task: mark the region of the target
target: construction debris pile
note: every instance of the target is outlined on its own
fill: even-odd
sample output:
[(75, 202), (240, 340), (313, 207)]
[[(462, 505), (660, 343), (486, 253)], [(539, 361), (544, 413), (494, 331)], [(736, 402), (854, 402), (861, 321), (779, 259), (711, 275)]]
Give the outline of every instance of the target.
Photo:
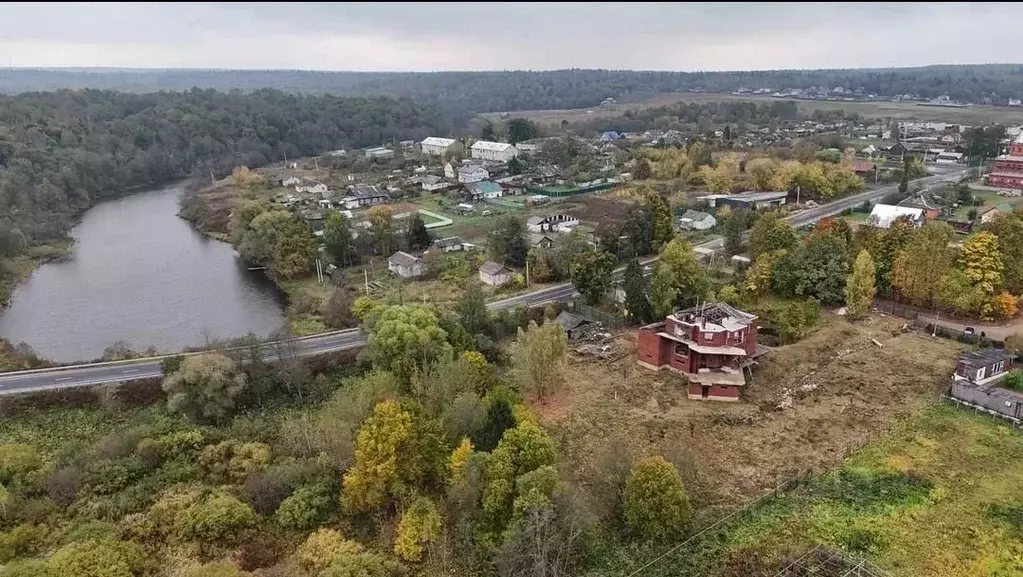
[(559, 314), (555, 321), (565, 330), (574, 353), (603, 360), (612, 360), (620, 357), (628, 352), (616, 341), (614, 333), (607, 329), (599, 322), (566, 311)]

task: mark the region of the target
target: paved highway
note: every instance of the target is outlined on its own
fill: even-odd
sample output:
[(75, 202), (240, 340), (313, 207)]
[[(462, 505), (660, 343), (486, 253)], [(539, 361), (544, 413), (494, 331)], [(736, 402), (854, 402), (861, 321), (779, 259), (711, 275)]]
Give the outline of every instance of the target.
[[(163, 356), (119, 362), (97, 363), (6, 373), (0, 373), (0, 395), (4, 395), (96, 385), (113, 382), (123, 382), (160, 377), (162, 373), (160, 365)], [(310, 356), (359, 348), (366, 343), (365, 336), (357, 329), (340, 331), (263, 345), (267, 361), (275, 358), (280, 347), (285, 346), (293, 350), (297, 356)], [(826, 217), (836, 215), (865, 201), (874, 201), (894, 192), (898, 186), (887, 186), (868, 191), (790, 215), (787, 220), (795, 226), (804, 226)], [(571, 283), (562, 283), (528, 292), (524, 294), (488, 303), (488, 308), (494, 310), (569, 301), (576, 291)], [(966, 170), (950, 170), (914, 181), (915, 184), (933, 185), (957, 180)], [(697, 246), (719, 250), (723, 245), (723, 239), (714, 239)], [(624, 266), (615, 270), (615, 279), (622, 275)], [(642, 262), (648, 264), (658, 260), (654, 257)]]

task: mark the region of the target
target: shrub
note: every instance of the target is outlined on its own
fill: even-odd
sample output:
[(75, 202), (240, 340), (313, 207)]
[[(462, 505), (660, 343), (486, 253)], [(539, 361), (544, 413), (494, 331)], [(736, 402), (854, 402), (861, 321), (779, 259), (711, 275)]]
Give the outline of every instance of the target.
[(411, 507), (402, 514), (398, 529), (394, 550), (401, 558), (407, 561), (420, 561), (425, 546), (439, 538), (442, 534), (443, 529), (441, 516), (435, 504), (427, 498), (418, 498)]
[(643, 459), (633, 467), (626, 482), (624, 497), (624, 513), (626, 525), (638, 536), (644, 539), (656, 541), (670, 541), (680, 536), (691, 513), (688, 497), (679, 472), (660, 455)]
[(254, 472), (262, 470), (271, 461), (271, 450), (269, 446), (263, 443), (245, 443), (233, 439), (205, 447), (200, 457), (200, 464), (211, 481), (219, 483), (230, 482), (238, 483)]
[(50, 567), (56, 577), (133, 577), (141, 568), (144, 558), (144, 554), (139, 546), (131, 543), (104, 540), (76, 542), (65, 546), (58, 550), (49, 560)]
[(304, 542), (297, 549), (295, 555), (300, 565), (306, 570), (312, 573), (320, 572), (330, 566), (335, 562), (349, 556), (356, 555), (362, 552), (362, 546), (356, 542), (347, 540), (341, 532), (333, 529), (321, 529), (310, 534)]
[(357, 555), (346, 556), (336, 561), (328, 568), (321, 573), (319, 577), (391, 577), (403, 574), (401, 565), (389, 558), (379, 554), (369, 553), (362, 553)]
[(35, 525), (23, 523), (4, 533), (0, 533), (0, 564), (20, 556), (26, 556), (39, 552), (47, 533), (46, 527), (42, 525)]
[(112, 539), (116, 538), (118, 531), (118, 527), (116, 524), (98, 520), (91, 520), (73, 529), (65, 538), (65, 542), (83, 541)]
[(77, 499), (78, 493), (82, 485), (84, 475), (79, 467), (73, 465), (53, 471), (49, 476), (46, 482), (46, 491), (49, 497), (61, 506), (66, 507), (71, 505)]
[(183, 539), (197, 543), (210, 544), (230, 544), (238, 541), (258, 522), (258, 518), (251, 506), (228, 494), (215, 492), (192, 504), (179, 515), (174, 524), (175, 533)]
[(301, 486), (283, 501), (277, 509), (274, 517), (277, 523), (286, 528), (301, 530), (310, 529), (328, 520), (334, 506), (331, 496), (332, 492), (326, 487), (321, 485)]
[(100, 495), (111, 495), (119, 492), (142, 476), (145, 467), (141, 459), (134, 457), (124, 459), (112, 460), (103, 459), (91, 462), (87, 465), (84, 477), (84, 483), (92, 493)]
[(0, 444), (0, 484), (20, 486), (28, 483), (30, 474), (40, 469), (44, 464), (35, 447), (25, 444)]
[(245, 480), (242, 490), (247, 500), (260, 515), (272, 515), (286, 498), (294, 492), (308, 475), (308, 470), (295, 461), (288, 461), (263, 471), (249, 475)]
[(194, 567), (183, 572), (183, 577), (243, 577), (245, 574), (239, 567), (229, 562), (213, 562)]
[(54, 573), (50, 569), (46, 562), (38, 559), (26, 559), (12, 562), (0, 568), (0, 577), (54, 577)]
[(1023, 392), (1023, 370), (1016, 369), (1009, 372), (1004, 381), (1004, 387), (1016, 391)]

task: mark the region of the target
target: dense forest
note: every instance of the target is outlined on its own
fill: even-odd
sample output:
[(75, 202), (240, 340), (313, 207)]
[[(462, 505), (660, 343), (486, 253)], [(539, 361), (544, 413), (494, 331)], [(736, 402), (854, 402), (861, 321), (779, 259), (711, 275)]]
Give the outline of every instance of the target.
[(608, 96), (627, 102), (655, 93), (694, 90), (729, 92), (742, 88), (799, 88), (840, 86), (885, 96), (910, 93), (929, 98), (946, 94), (955, 99), (979, 103), (989, 98), (994, 104), (1023, 96), (1023, 65), (994, 64), (990, 65), (947, 65), (910, 68), (833, 70), (790, 70), (743, 72), (682, 72), (583, 70), (407, 73), (282, 71), (141, 70), (113, 70), (25, 69), (0, 72), (0, 92), (9, 93), (66, 88), (95, 88), (137, 92), (199, 88), (255, 90), (269, 86), (288, 91), (361, 96), (381, 95), (439, 104), (449, 111), (470, 112), (586, 107), (596, 105)]
[[(187, 92), (139, 94), (92, 90), (27, 93), (12, 97), (0, 97), (0, 259), (20, 253), (27, 246), (62, 238), (76, 215), (98, 201), (138, 187), (159, 185), (195, 174), (227, 174), (237, 165), (260, 166), (283, 157), (307, 156), (342, 147), (359, 147), (405, 139), (418, 139), (452, 130), (452, 121), (433, 108), (402, 99), (299, 95), (263, 89), (250, 94), (194, 89)], [(0, 281), (9, 272), (0, 267)]]

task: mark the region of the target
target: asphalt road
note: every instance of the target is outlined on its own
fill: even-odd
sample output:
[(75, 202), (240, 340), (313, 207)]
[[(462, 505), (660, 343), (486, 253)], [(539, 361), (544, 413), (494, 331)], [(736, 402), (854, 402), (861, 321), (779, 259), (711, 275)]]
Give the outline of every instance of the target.
[[(4, 395), (96, 385), (113, 382), (122, 382), (161, 377), (160, 357), (120, 362), (97, 363), (6, 373), (0, 373), (0, 395)], [(297, 356), (310, 356), (359, 348), (365, 344), (367, 338), (357, 329), (340, 331), (263, 345), (267, 361), (276, 358), (281, 347), (292, 349)], [(795, 226), (804, 226), (826, 217), (836, 215), (865, 201), (874, 201), (896, 191), (897, 186), (886, 186), (864, 192), (811, 209), (803, 210), (788, 217), (789, 222)], [(561, 283), (491, 303), (486, 306), (492, 310), (539, 305), (570, 300), (575, 293), (572, 283)], [(966, 170), (948, 170), (913, 182), (927, 186), (958, 180)], [(723, 239), (714, 239), (697, 246), (719, 250), (723, 245)], [(619, 267), (614, 274), (615, 280), (621, 277), (625, 267)], [(642, 262), (648, 264), (658, 260), (654, 257)]]

